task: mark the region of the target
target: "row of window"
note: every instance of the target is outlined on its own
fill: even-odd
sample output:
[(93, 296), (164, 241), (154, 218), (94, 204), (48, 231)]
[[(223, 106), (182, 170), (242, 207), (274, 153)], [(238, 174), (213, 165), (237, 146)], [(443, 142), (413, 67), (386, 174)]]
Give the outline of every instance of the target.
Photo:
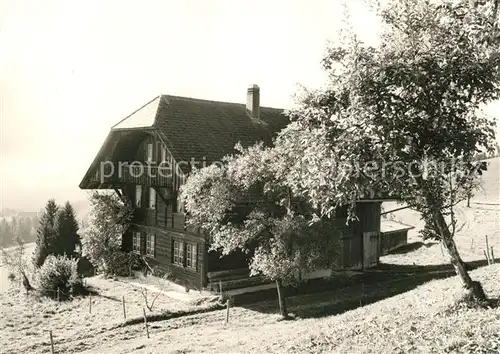
[[(173, 240), (172, 255), (172, 263), (195, 270), (197, 270), (197, 263), (198, 251), (196, 243), (180, 241), (181, 240)], [(145, 255), (152, 257), (155, 257), (155, 244), (156, 242), (154, 234), (146, 233), (146, 242)], [(141, 254), (142, 233), (138, 232), (133, 232), (132, 247), (133, 252)]]
[[(147, 233), (146, 236), (146, 246), (145, 253), (146, 255), (151, 257), (155, 257), (155, 235), (153, 234)], [(139, 232), (135, 232), (133, 233), (132, 244), (132, 248), (133, 252), (135, 252), (139, 254), (141, 254), (141, 233)]]
[[(153, 144), (152, 143), (148, 143), (147, 145), (146, 162), (154, 162)], [(165, 146), (162, 145), (160, 151), (161, 155), (160, 158), (160, 162), (165, 162), (167, 159)]]
[[(149, 199), (148, 207), (149, 209), (154, 210), (156, 209), (156, 204), (157, 198), (156, 191), (154, 188), (150, 187), (148, 189), (148, 201)], [(135, 194), (135, 205), (138, 209), (142, 207), (143, 187), (142, 185), (136, 185)], [(181, 204), (180, 198), (178, 198), (174, 212), (178, 213), (182, 213), (183, 211), (182, 202)]]
[(189, 268), (196, 270), (197, 268), (197, 244), (195, 243), (185, 242), (177, 240), (173, 240), (173, 254), (172, 261), (174, 264)]
[[(157, 201), (156, 190), (150, 187), (148, 189), (148, 208), (152, 210), (156, 210), (156, 199)], [(135, 205), (138, 209), (142, 207), (143, 186), (139, 185), (136, 185), (135, 196)], [(148, 143), (146, 146), (146, 162), (151, 163), (155, 162), (155, 156), (153, 147), (153, 143)], [(167, 151), (165, 146), (161, 145), (160, 150), (160, 162), (167, 162)], [(182, 202), (181, 204), (180, 200), (178, 196), (176, 206), (174, 212), (179, 213), (183, 212)], [(180, 178), (179, 182), (181, 186), (184, 182), (185, 177), (183, 175), (180, 171), (179, 167), (177, 165), (178, 173)]]

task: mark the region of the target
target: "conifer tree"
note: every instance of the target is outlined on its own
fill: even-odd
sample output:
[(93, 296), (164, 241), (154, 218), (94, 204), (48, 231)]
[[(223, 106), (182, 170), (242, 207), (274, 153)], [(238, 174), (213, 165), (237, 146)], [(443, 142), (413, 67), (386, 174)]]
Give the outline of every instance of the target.
[(46, 256), (51, 252), (50, 247), (55, 234), (55, 224), (58, 207), (53, 199), (50, 199), (46, 205), (45, 210), (40, 219), (39, 225), (37, 229), (37, 236), (36, 245), (33, 256), (33, 263), (36, 268), (40, 267), (44, 263)]
[(77, 246), (81, 246), (80, 237), (78, 233), (79, 226), (75, 216), (74, 209), (68, 200), (63, 208), (58, 211), (54, 228), (55, 230), (54, 237), (50, 245), (51, 254), (58, 255), (66, 255), (70, 257), (74, 256)]

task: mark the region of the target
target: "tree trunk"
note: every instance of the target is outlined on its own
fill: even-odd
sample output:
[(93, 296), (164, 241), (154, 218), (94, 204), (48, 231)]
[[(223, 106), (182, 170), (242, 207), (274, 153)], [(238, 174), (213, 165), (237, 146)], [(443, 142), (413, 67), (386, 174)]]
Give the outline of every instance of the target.
[(281, 282), (278, 280), (276, 280), (276, 283), (278, 298), (280, 310), (280, 313), (283, 318), (288, 318), (288, 313), (286, 305), (286, 300), (283, 293), (283, 290)]
[(497, 16), (499, 4), (499, 0), (494, 0), (494, 6), (493, 13), (492, 17), (493, 15), (493, 20), (495, 24), (496, 27), (497, 25)]
[(480, 283), (473, 281), (467, 271), (466, 265), (461, 258), (452, 235), (441, 211), (437, 210), (433, 210), (433, 218), (439, 232), (443, 244), (447, 250), (450, 256), (452, 264), (464, 287), (469, 290), (472, 295), (479, 301), (485, 301), (486, 299), (485, 295)]

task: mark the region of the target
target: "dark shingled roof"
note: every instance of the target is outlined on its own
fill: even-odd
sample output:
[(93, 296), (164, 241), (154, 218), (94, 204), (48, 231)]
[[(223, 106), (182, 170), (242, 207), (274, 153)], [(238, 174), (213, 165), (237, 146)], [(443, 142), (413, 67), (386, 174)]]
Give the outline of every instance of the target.
[[(235, 145), (239, 142), (244, 146), (249, 146), (262, 140), (265, 144), (270, 144), (274, 135), (286, 126), (289, 120), (282, 109), (260, 107), (260, 119), (255, 119), (248, 113), (245, 104), (214, 101), (167, 95), (161, 95), (148, 103), (114, 126), (113, 130), (129, 129), (133, 127), (140, 128), (156, 128), (164, 139), (169, 149), (177, 162), (183, 161), (190, 162), (193, 158), (200, 167), (202, 162), (206, 160), (207, 165), (216, 161), (220, 161), (223, 156), (233, 153)], [(188, 168), (188, 164), (180, 164), (184, 171)]]
[(244, 146), (248, 146), (260, 141), (270, 144), (274, 135), (286, 126), (288, 119), (283, 113), (282, 109), (260, 107), (260, 120), (251, 117), (244, 104), (212, 101), (174, 96), (162, 95), (159, 104), (154, 124), (166, 139), (170, 150), (177, 162), (182, 161), (189, 161), (193, 158), (201, 162), (204, 157), (208, 163), (220, 160), (224, 156), (234, 152), (234, 145), (239, 142)]
[(272, 138), (288, 124), (289, 120), (282, 109), (260, 107), (260, 119), (253, 118), (247, 111), (245, 104), (214, 101), (167, 95), (162, 95), (155, 98), (112, 127), (110, 133), (80, 184), (80, 188), (90, 188), (89, 181), (94, 174), (97, 164), (113, 151), (120, 141), (131, 148), (141, 139), (141, 131), (155, 129), (164, 141), (177, 163), (183, 161), (188, 162), (180, 165), (183, 171), (188, 174), (192, 158), (197, 162), (196, 167), (202, 167), (201, 162), (206, 161), (206, 165), (221, 160), (224, 156), (235, 152), (234, 147), (239, 142), (246, 147), (261, 141), (268, 145), (272, 143)]

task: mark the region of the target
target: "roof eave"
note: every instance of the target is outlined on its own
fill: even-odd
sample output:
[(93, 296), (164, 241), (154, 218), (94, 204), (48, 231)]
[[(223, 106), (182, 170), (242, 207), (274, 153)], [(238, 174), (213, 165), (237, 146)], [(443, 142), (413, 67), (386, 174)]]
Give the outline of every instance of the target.
[(390, 234), (406, 231), (408, 231), (415, 228), (416, 227), (406, 227), (408, 228), (403, 228), (399, 229), (384, 231), (379, 231), (383, 234)]
[(110, 142), (113, 135), (114, 130), (110, 130), (105, 140), (101, 146), (101, 147), (96, 155), (79, 185), (79, 188), (84, 190), (87, 189), (92, 189), (85, 186), (89, 185), (88, 184), (91, 177), (91, 175), (92, 171), (100, 159), (105, 150), (106, 145)]

